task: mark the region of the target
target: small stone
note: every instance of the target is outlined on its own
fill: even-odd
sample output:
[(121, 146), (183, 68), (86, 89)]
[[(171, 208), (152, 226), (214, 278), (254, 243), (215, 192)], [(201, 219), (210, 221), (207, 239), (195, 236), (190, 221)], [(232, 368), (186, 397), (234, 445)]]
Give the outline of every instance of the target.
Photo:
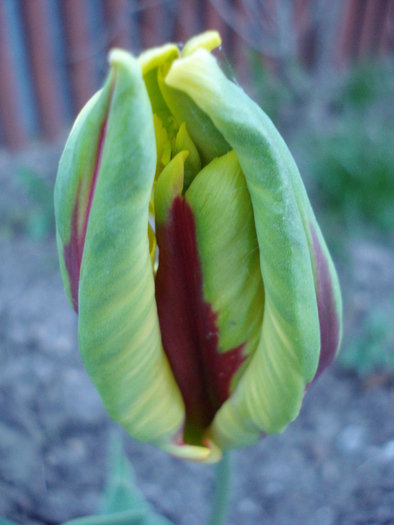
[(91, 382), (86, 372), (75, 368), (67, 368), (63, 374), (63, 379), (62, 392), (63, 396), (62, 400), (66, 414), (75, 421), (77, 419), (84, 423), (93, 424), (101, 420), (105, 414), (101, 399), (97, 391)]
[[(14, 428), (4, 425), (0, 421), (0, 442), (1, 474), (3, 479), (8, 482), (15, 484), (26, 484), (27, 486), (34, 481), (37, 485), (39, 483), (41, 468), (40, 469), (39, 451), (37, 443), (26, 433), (21, 429)], [(41, 478), (42, 486), (43, 482)]]
[(394, 461), (394, 440), (391, 440), (388, 442), (382, 447), (381, 452), (382, 459), (388, 461)]
[(153, 501), (157, 501), (161, 499), (163, 491), (161, 486), (159, 484), (153, 483), (146, 483), (141, 486), (143, 490), (143, 492), (148, 500)]
[(332, 525), (335, 523), (336, 517), (335, 512), (331, 508), (327, 506), (323, 506), (318, 509), (313, 519), (310, 523), (312, 524), (327, 525)]
[(249, 498), (243, 498), (238, 504), (237, 506), (240, 513), (244, 515), (251, 516), (259, 513), (259, 508), (257, 504), (253, 499)]
[(284, 489), (284, 485), (282, 482), (273, 480), (273, 481), (268, 482), (264, 487), (263, 491), (265, 495), (269, 497), (273, 497), (278, 496), (283, 493)]
[(196, 515), (189, 513), (188, 513), (184, 515), (184, 523), (186, 523), (189, 525), (200, 525), (201, 522)]
[(362, 426), (358, 425), (348, 425), (341, 431), (338, 437), (337, 442), (338, 447), (342, 452), (347, 453), (356, 453), (360, 451), (365, 445), (366, 438), (365, 434), (365, 430)]

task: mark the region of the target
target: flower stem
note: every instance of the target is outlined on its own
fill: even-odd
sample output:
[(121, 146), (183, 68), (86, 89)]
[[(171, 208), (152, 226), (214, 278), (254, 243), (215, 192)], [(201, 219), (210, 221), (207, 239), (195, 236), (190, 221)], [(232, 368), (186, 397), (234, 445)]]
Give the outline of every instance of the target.
[(227, 451), (228, 452), (223, 452), (222, 460), (216, 465), (215, 476), (215, 490), (209, 525), (224, 525), (229, 505), (229, 499), (231, 484), (231, 472), (232, 468), (231, 453)]

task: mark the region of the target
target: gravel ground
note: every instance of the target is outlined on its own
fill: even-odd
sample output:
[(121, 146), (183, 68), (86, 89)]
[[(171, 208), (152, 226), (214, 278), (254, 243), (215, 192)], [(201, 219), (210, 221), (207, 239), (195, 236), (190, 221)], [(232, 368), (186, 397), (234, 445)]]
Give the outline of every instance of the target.
[[(82, 366), (76, 343), (77, 320), (66, 300), (59, 274), (54, 239), (43, 242), (33, 241), (25, 235), (0, 235), (0, 515), (24, 524), (56, 524), (72, 518), (94, 513), (99, 505), (106, 472), (106, 449), (110, 432), (115, 428), (102, 407), (100, 399)], [(309, 391), (299, 418), (281, 436), (269, 436), (254, 446), (234, 453), (235, 472), (228, 524), (317, 525), (394, 524), (394, 384), (383, 374), (362, 382), (355, 376), (346, 374), (336, 364)], [(213, 485), (213, 471), (211, 467), (180, 462), (147, 445), (138, 443), (125, 436), (127, 453), (135, 469), (138, 485), (157, 510), (177, 524), (198, 525), (206, 521)], [(348, 309), (347, 341), (372, 303), (383, 304), (390, 288), (394, 290), (394, 251), (383, 244), (371, 245), (365, 242), (354, 249), (354, 270), (344, 275)], [(3, 192), (0, 207), (4, 210), (8, 201)], [(0, 178), (3, 172), (0, 157)]]

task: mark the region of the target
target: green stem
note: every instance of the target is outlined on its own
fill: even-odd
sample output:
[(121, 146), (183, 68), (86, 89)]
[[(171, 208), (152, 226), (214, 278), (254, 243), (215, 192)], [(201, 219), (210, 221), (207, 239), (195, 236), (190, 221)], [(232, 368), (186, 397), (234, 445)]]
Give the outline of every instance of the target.
[(224, 525), (229, 505), (229, 499), (231, 483), (231, 472), (232, 468), (231, 453), (227, 451), (228, 452), (223, 452), (222, 460), (216, 465), (215, 476), (215, 490), (209, 525)]

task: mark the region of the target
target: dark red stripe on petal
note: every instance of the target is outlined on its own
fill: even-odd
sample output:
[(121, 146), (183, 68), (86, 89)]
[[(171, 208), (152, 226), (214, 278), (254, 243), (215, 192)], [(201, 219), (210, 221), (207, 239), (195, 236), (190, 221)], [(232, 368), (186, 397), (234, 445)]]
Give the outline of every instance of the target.
[(317, 379), (327, 367), (331, 364), (335, 357), (339, 344), (340, 322), (338, 315), (337, 307), (334, 295), (333, 285), (328, 260), (322, 249), (314, 227), (311, 224), (311, 234), (312, 236), (316, 276), (315, 275), (318, 312), (320, 328), (320, 334), (321, 344), (319, 361), (317, 370), (313, 380)]
[(71, 235), (69, 243), (64, 246), (63, 254), (65, 266), (67, 270), (69, 279), (72, 302), (74, 310), (78, 313), (78, 294), (80, 271), (80, 267), (82, 258), (83, 244), (81, 241), (81, 237), (78, 236), (78, 205), (80, 189), (79, 185), (77, 192), (76, 203), (72, 214)]
[(203, 298), (201, 265), (197, 248), (195, 222), (192, 210), (183, 198), (177, 197), (172, 204), (166, 224), (157, 226), (157, 240), (159, 248), (159, 265), (156, 281), (156, 296), (163, 346), (184, 400), (186, 411), (186, 425), (196, 429), (204, 429), (208, 427), (217, 411), (229, 396), (231, 380), (245, 358), (242, 354), (244, 344), (224, 353), (218, 353), (218, 342), (217, 315)]
[(79, 185), (77, 191), (75, 204), (72, 216), (70, 243), (64, 246), (64, 261), (69, 276), (70, 290), (74, 309), (78, 314), (78, 296), (80, 273), (83, 251), (86, 235), (89, 217), (98, 176), (106, 134), (107, 122), (106, 118), (101, 130), (99, 141), (97, 159), (95, 169), (89, 187), (89, 193), (86, 200), (86, 207), (84, 211), (84, 216), (81, 230), (79, 227), (79, 219), (81, 200), (81, 182)]

